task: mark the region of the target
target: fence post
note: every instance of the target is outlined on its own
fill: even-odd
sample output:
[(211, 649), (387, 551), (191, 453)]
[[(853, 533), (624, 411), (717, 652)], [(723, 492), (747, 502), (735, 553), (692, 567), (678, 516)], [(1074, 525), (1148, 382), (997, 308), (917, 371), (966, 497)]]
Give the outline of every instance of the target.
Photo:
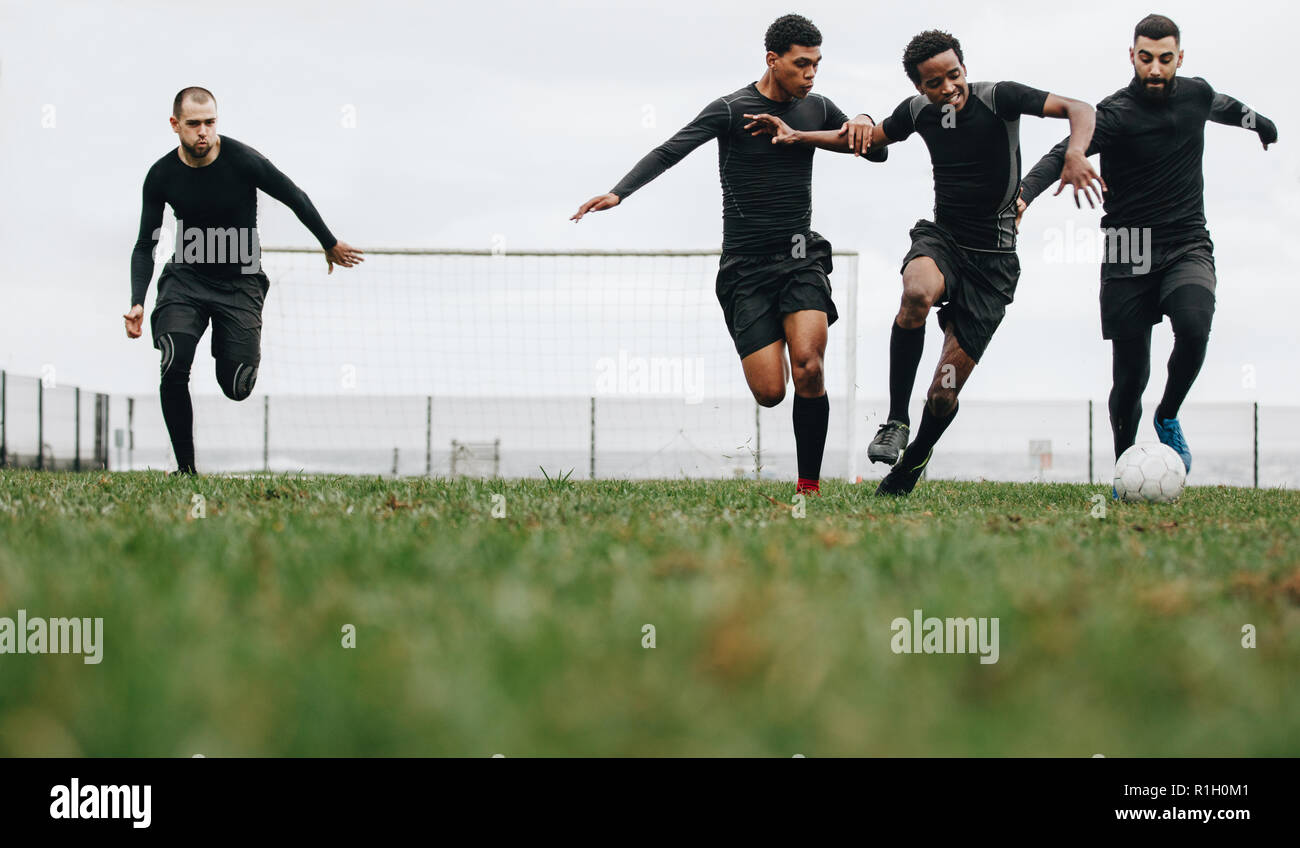
[(857, 329), (859, 325), (858, 312), (858, 291), (859, 279), (858, 256), (845, 257), (847, 266), (845, 278), (847, 283), (845, 303), (849, 329), (846, 335), (846, 361), (845, 365), (846, 389), (845, 404), (849, 414), (846, 420), (846, 436), (848, 452), (846, 474), (846, 482), (855, 483), (857, 478), (856, 470), (858, 458), (856, 446), (857, 423), (856, 390)]
[(755, 480), (761, 479), (761, 406), (755, 401)]
[(6, 389), (6, 372), (0, 369), (0, 468), (7, 467), (7, 451), (6, 430), (7, 420), (5, 399)]
[(75, 396), (75, 422), (74, 426), (75, 434), (74, 467), (74, 471), (80, 472), (81, 468), (80, 435), (81, 408), (80, 403), (80, 387), (74, 388)]
[(264, 438), (263, 451), (263, 469), (264, 473), (269, 473), (269, 395), (264, 395), (264, 430), (263, 434)]
[(37, 445), (38, 449), (37, 466), (37, 470), (44, 470), (44, 461), (43, 420), (43, 399), (44, 379), (37, 380), (38, 394), (38, 434)]
[(1093, 444), (1094, 436), (1094, 414), (1093, 401), (1089, 398), (1088, 405), (1088, 468), (1089, 484), (1095, 483), (1094, 466), (1094, 448)]
[(590, 435), (589, 458), (589, 479), (595, 480), (596, 458), (596, 399), (593, 395), (590, 399)]
[(1259, 429), (1258, 402), (1254, 402), (1253, 407), (1254, 420), (1253, 427), (1254, 434), (1253, 443), (1253, 470), (1254, 488), (1259, 488)]
[(432, 395), (426, 397), (426, 462), (425, 473), (426, 477), (431, 477), (432, 449)]
[(134, 430), (133, 426), (134, 412), (134, 397), (127, 397), (128, 408), (127, 447), (127, 470), (133, 470)]
[(95, 400), (95, 426), (94, 449), (94, 465), (103, 470), (107, 470), (108, 466), (106, 458), (106, 412), (105, 408), (106, 396), (102, 393), (96, 393)]

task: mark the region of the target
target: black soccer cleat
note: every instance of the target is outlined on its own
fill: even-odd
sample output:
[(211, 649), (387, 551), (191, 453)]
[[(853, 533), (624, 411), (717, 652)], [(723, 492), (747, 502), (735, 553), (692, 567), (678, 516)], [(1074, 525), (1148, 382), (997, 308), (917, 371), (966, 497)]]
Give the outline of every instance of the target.
[(933, 447), (924, 461), (912, 468), (908, 469), (897, 464), (880, 483), (875, 493), (878, 496), (904, 496), (911, 493), (927, 465), (933, 453)]
[(909, 426), (898, 420), (891, 420), (880, 426), (876, 435), (868, 447), (867, 452), (870, 462), (880, 462), (895, 466), (907, 445)]

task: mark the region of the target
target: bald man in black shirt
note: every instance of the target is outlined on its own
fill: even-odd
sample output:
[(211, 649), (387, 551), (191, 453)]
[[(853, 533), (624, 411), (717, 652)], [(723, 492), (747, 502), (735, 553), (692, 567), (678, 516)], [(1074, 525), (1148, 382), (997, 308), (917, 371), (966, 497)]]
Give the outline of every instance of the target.
[[(831, 101), (811, 91), (820, 57), (821, 34), (811, 22), (797, 15), (785, 15), (772, 24), (765, 37), (767, 69), (761, 79), (712, 102), (689, 124), (641, 160), (611, 191), (584, 203), (572, 219), (578, 221), (587, 213), (612, 208), (706, 142), (717, 138), (723, 202), (724, 236), (716, 292), (750, 389), (759, 405), (772, 408), (784, 399), (786, 388), (785, 352), (787, 347), (795, 390), (793, 417), (798, 468), (797, 493), (817, 493), (829, 417), (829, 405), (822, 371), (828, 328), (838, 317), (831, 295), (832, 252), (830, 242), (811, 229), (811, 182), (813, 146), (774, 144), (755, 117), (777, 115), (796, 131), (826, 131), (826, 138), (814, 145), (838, 152), (867, 153), (852, 144), (853, 133), (864, 138), (873, 125), (869, 116), (860, 115), (851, 122)], [(888, 153), (882, 147), (865, 158), (881, 162)]]
[(160, 237), (164, 204), (171, 205), (177, 219), (176, 251), (161, 272), (151, 326), (155, 347), (162, 351), (160, 401), (180, 473), (195, 474), (192, 405), (188, 387), (190, 370), (199, 339), (212, 322), (212, 354), (216, 361), (216, 378), (223, 392), (233, 400), (245, 400), (252, 391), (260, 362), (261, 313), (269, 282), (261, 269), (257, 225), (257, 189), (262, 190), (289, 206), (320, 242), (331, 273), (335, 264), (348, 268), (363, 260), (359, 251), (333, 237), (305, 193), (255, 150), (229, 137), (217, 136), (215, 99), (208, 90), (192, 86), (176, 94), (171, 124), (181, 143), (152, 166), (145, 179), (139, 232), (131, 257), (131, 309), (124, 316), (128, 338), (142, 336), (143, 304), (154, 268), (153, 250)]
[[(1179, 410), (1204, 361), (1215, 304), (1216, 277), (1213, 252), (1204, 211), (1202, 161), (1206, 120), (1256, 131), (1265, 149), (1278, 138), (1274, 123), (1233, 98), (1215, 91), (1203, 78), (1177, 78), (1183, 58), (1178, 27), (1167, 17), (1152, 14), (1138, 23), (1129, 55), (1135, 74), (1130, 83), (1098, 104), (1096, 130), (1086, 153), (1100, 153), (1101, 174), (1108, 184), (1101, 223), (1107, 243), (1101, 266), (1100, 306), (1103, 338), (1111, 341), (1113, 384), (1108, 403), (1116, 458), (1135, 442), (1141, 411), (1141, 396), (1149, 378), (1151, 327), (1168, 314), (1175, 337), (1164, 394), (1153, 419), (1158, 439), (1178, 452), (1190, 472), (1192, 457), (1178, 418)], [(1020, 212), (1060, 175), (1064, 141), (1045, 155), (1023, 180)]]

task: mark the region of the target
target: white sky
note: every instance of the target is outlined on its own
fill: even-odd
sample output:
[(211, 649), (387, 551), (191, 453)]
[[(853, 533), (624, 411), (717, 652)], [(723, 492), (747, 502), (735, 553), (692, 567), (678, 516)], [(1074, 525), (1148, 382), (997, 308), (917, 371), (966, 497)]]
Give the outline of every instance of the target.
[[(146, 339), (126, 341), (120, 316), (127, 306), (129, 256), (138, 224), (140, 188), (147, 167), (176, 144), (167, 122), (173, 93), (191, 83), (213, 89), (220, 104), (219, 130), (257, 147), (307, 191), (335, 234), (357, 247), (490, 247), (496, 233), (512, 248), (717, 248), (722, 236), (715, 145), (703, 147), (621, 207), (574, 225), (566, 220), (581, 202), (608, 189), (640, 158), (717, 97), (758, 78), (763, 68), (762, 34), (773, 18), (792, 10), (811, 17), (825, 35), (817, 89), (850, 114), (863, 109), (881, 117), (912, 92), (898, 61), (907, 39), (924, 28), (947, 28), (962, 40), (971, 79), (1012, 79), (1094, 102), (1127, 83), (1130, 31), (1151, 4), (1108, 2), (1087, 4), (917, 2), (889, 5), (842, 2), (500, 2), (242, 2), (187, 7), (163, 2), (0, 3), (0, 247), (5, 325), (0, 340), (0, 367), (31, 376), (54, 363), (60, 383), (144, 393), (156, 384), (156, 354)], [(1300, 174), (1288, 48), (1274, 34), (1291, 32), (1298, 16), (1280, 2), (1186, 3), (1165, 9), (1184, 29), (1185, 73), (1202, 77), (1278, 122), (1282, 142), (1265, 153), (1252, 133), (1216, 125), (1207, 126), (1206, 203), (1219, 271), (1219, 303), (1209, 358), (1190, 400), (1300, 403), (1295, 373), (1295, 297)], [(1021, 232), (1022, 277), (1017, 299), (966, 394), (976, 398), (1103, 398), (1109, 386), (1109, 351), (1100, 338), (1095, 263), (1046, 264), (1043, 255), (1047, 228), (1095, 223), (1099, 213), (1077, 212), (1066, 198), (1042, 198)], [(932, 209), (931, 171), (923, 142), (909, 139), (880, 167), (819, 151), (814, 176), (814, 226), (838, 248), (862, 251), (862, 345), (879, 353), (879, 374), (860, 375), (863, 395), (884, 395), (887, 328), (897, 302), (908, 227)], [(262, 195), (259, 215), (264, 244), (311, 245), (311, 236), (284, 207)], [(1067, 130), (1064, 122), (1028, 119), (1021, 123), (1026, 170)], [(1167, 323), (1156, 331), (1153, 391), (1160, 388), (1170, 339)], [(356, 107), (356, 129), (340, 126), (346, 104)], [(1245, 366), (1254, 366), (1257, 389), (1242, 388)], [(54, 106), (55, 128), (42, 127), (45, 106)], [(657, 125), (642, 126), (648, 105)]]

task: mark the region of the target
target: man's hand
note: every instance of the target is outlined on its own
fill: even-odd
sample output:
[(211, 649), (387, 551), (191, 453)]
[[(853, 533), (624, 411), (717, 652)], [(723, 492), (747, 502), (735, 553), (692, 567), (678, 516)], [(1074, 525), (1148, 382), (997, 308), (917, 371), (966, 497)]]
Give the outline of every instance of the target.
[(332, 274), (333, 266), (337, 264), (342, 267), (352, 267), (357, 264), (364, 261), (361, 250), (356, 249), (339, 240), (334, 247), (325, 252), (329, 269), (327, 273)]
[(593, 198), (582, 205), (575, 215), (571, 216), (571, 220), (575, 222), (579, 221), (588, 213), (608, 209), (618, 205), (621, 201), (620, 197), (612, 193), (608, 193)]
[(872, 132), (875, 125), (871, 118), (863, 113), (842, 125), (839, 134), (846, 137), (850, 151), (857, 156), (865, 155), (870, 150)]
[(143, 309), (141, 305), (135, 305), (124, 315), (125, 323), (125, 327), (128, 338), (139, 338), (142, 334)]
[(1091, 208), (1096, 208), (1096, 204), (1103, 202), (1102, 194), (1108, 190), (1103, 180), (1096, 172), (1083, 154), (1076, 151), (1067, 151), (1062, 169), (1061, 182), (1053, 196), (1058, 196), (1067, 184), (1073, 186), (1076, 207), (1081, 208), (1078, 191), (1083, 190)]
[(1018, 235), (1020, 231), (1020, 222), (1025, 210), (1027, 209), (1027, 205), (1023, 198), (1023, 189), (1019, 189), (1017, 196), (1017, 201), (1015, 223), (1015, 230)]
[(1255, 120), (1256, 131), (1258, 135), (1264, 150), (1268, 150), (1269, 146), (1278, 141), (1278, 130), (1276, 124), (1271, 120), (1252, 112)]
[(745, 125), (743, 129), (752, 130), (751, 136), (772, 135), (772, 144), (793, 144), (799, 140), (799, 133), (791, 128), (778, 117), (765, 113), (760, 114), (743, 114), (744, 118), (751, 119), (750, 123)]

